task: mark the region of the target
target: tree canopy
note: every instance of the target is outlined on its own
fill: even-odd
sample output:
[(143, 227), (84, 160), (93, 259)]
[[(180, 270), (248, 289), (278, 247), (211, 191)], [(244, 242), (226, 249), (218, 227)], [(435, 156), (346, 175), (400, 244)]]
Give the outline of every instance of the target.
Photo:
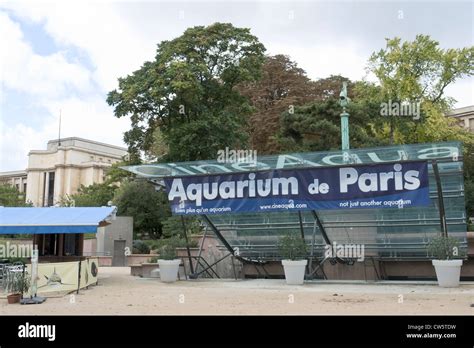
[[(107, 102), (114, 107), (115, 117), (130, 117), (131, 127), (124, 137), (129, 147), (132, 162), (139, 162), (144, 158), (156, 161), (184, 161), (216, 158), (218, 150), (225, 148), (249, 148), (261, 154), (267, 154), (297, 151), (321, 151), (340, 148), (340, 107), (338, 100), (343, 81), (348, 83), (349, 96), (352, 100), (348, 107), (350, 118), (350, 147), (359, 147), (453, 140), (462, 141), (464, 145), (465, 183), (468, 211), (474, 214), (474, 136), (456, 124), (454, 120), (445, 115), (455, 101), (446, 94), (446, 88), (457, 80), (474, 74), (474, 47), (445, 49), (429, 36), (419, 35), (412, 41), (403, 41), (399, 38), (387, 39), (386, 46), (371, 55), (366, 69), (375, 76), (377, 82), (353, 81), (339, 74), (312, 81), (288, 55), (264, 56), (265, 48), (248, 29), (234, 27), (230, 24), (216, 23), (209, 26), (199, 26), (187, 29), (182, 35), (172, 40), (159, 42), (155, 58), (130, 75), (120, 78), (118, 88), (108, 93)], [(119, 213), (136, 216), (136, 225), (139, 231), (148, 232), (153, 236), (170, 236), (179, 228), (180, 220), (170, 216), (163, 194), (155, 191), (147, 182), (132, 183), (125, 177), (119, 189), (115, 188), (114, 201), (121, 206)], [(390, 101), (400, 103), (420, 103), (420, 117), (386, 117), (381, 114), (382, 105)], [(93, 194), (106, 200), (108, 189), (96, 186)], [(141, 197), (146, 194), (152, 196), (146, 205)]]
[(317, 97), (315, 93), (315, 83), (310, 80), (306, 75), (305, 71), (297, 66), (296, 62), (290, 60), (288, 56), (282, 55), (266, 56), (264, 65), (262, 67), (262, 76), (259, 80), (242, 83), (238, 86), (238, 91), (249, 99), (254, 111), (249, 118), (248, 127), (248, 131), (250, 135), (250, 147), (262, 154), (278, 153), (281, 148), (275, 138), (280, 128), (280, 118), (282, 113), (289, 110), (293, 110), (295, 106), (304, 104), (315, 99)]
[(8, 184), (0, 184), (0, 206), (9, 207), (27, 207), (32, 206), (31, 203), (25, 201), (25, 195), (19, 191), (16, 187)]
[(455, 49), (443, 49), (439, 47), (439, 43), (426, 35), (417, 35), (414, 41), (402, 41), (397, 37), (390, 39), (386, 39), (386, 47), (372, 54), (369, 60), (368, 70), (374, 74), (378, 80), (381, 100), (399, 102), (419, 102), (421, 106), (421, 117), (419, 121), (404, 117), (389, 117), (379, 128), (381, 137), (389, 138), (392, 143), (411, 143), (444, 140), (449, 136), (445, 134), (439, 134), (440, 131), (457, 132), (461, 130), (453, 121), (444, 115), (454, 103), (454, 99), (445, 95), (446, 88), (458, 79), (474, 75), (474, 46)]
[(163, 221), (172, 215), (171, 213), (166, 194), (161, 191), (156, 191), (153, 185), (143, 180), (138, 180), (124, 183), (117, 191), (113, 201), (118, 210), (117, 215), (132, 216), (134, 220), (134, 234), (145, 234), (154, 239), (161, 237), (163, 226)]
[(247, 135), (242, 129), (251, 110), (248, 100), (239, 94), (234, 88), (237, 84), (258, 79), (264, 59), (264, 46), (246, 28), (237, 28), (225, 23), (216, 23), (207, 27), (199, 26), (187, 29), (181, 36), (170, 41), (164, 41), (159, 44), (154, 61), (145, 63), (141, 68), (125, 78), (119, 78), (119, 89), (109, 92), (106, 102), (115, 107), (114, 112), (117, 117), (130, 116), (132, 128), (125, 133), (124, 140), (129, 146), (132, 158), (139, 157), (140, 152), (149, 150), (153, 144), (155, 130), (159, 127), (168, 146), (167, 160), (179, 161), (204, 159), (216, 157), (218, 150), (227, 147), (241, 147), (247, 143)]

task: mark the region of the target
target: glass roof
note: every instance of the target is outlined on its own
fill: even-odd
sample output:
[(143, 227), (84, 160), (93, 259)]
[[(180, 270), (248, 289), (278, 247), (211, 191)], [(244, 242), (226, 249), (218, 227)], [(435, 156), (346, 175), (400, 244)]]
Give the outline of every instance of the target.
[(223, 160), (231, 158), (231, 161), (219, 161), (218, 158), (202, 161), (146, 164), (121, 167), (144, 178), (153, 178), (176, 177), (211, 174), (247, 172), (262, 170), (318, 167), (338, 166), (348, 164), (372, 164), (387, 162), (422, 160), (429, 160), (436, 159), (444, 161), (457, 161), (458, 157), (462, 156), (461, 146), (460, 142), (444, 142), (442, 143), (431, 143), (408, 145), (400, 145), (372, 148), (363, 148), (347, 150), (283, 154), (279, 155), (245, 156), (245, 154), (232, 156), (228, 150), (229, 156), (224, 156)]

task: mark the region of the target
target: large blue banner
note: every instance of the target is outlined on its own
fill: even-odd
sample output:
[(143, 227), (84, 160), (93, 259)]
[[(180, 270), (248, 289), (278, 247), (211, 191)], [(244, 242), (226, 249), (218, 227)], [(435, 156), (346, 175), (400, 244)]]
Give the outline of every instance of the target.
[(417, 161), (386, 164), (315, 168), (288, 170), (274, 170), (257, 172), (166, 178), (165, 183), (173, 214), (183, 214), (187, 215), (247, 212), (261, 212), (297, 210), (346, 209), (379, 208), (399, 208), (430, 205), (427, 161)]

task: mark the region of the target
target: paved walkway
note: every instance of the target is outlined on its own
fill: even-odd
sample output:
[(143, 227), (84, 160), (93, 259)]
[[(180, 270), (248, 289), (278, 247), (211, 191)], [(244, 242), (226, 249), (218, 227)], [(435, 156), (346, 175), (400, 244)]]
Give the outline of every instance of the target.
[(321, 314), (325, 315), (362, 314), (380, 314), (384, 315), (403, 314), (461, 314), (474, 315), (474, 282), (465, 283), (459, 288), (440, 288), (433, 282), (411, 283), (401, 282), (389, 282), (367, 283), (349, 281), (343, 282), (319, 281), (309, 282), (302, 286), (288, 286), (281, 280), (217, 280), (203, 279), (165, 284), (156, 279), (146, 279), (130, 276), (130, 268), (110, 268), (102, 267), (99, 273), (99, 285), (81, 291), (79, 295), (68, 295), (58, 298), (48, 298), (46, 302), (40, 305), (8, 305), (6, 299), (0, 299), (0, 314), (62, 314), (66, 315), (87, 314), (211, 314)]

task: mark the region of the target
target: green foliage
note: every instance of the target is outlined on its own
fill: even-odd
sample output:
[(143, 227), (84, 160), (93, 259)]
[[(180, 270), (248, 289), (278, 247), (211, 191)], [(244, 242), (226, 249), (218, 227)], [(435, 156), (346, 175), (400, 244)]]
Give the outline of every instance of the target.
[[(178, 235), (179, 236), (183, 236), (183, 228), (182, 217), (174, 215), (169, 217), (163, 221), (163, 227), (162, 231), (163, 237), (167, 238)], [(198, 217), (194, 216), (186, 216), (184, 218), (186, 229), (188, 235), (199, 234), (202, 230)]]
[(156, 191), (153, 185), (145, 181), (137, 180), (138, 181), (125, 182), (117, 191), (113, 201), (118, 210), (117, 215), (132, 216), (134, 220), (134, 233), (147, 234), (152, 238), (157, 239), (162, 235), (163, 221), (168, 218), (171, 214), (166, 194), (161, 191)]
[[(114, 107), (115, 117), (131, 117), (132, 129), (125, 133), (124, 140), (128, 144), (132, 160), (140, 158), (140, 152), (145, 150), (150, 156), (156, 136), (156, 128), (161, 130), (160, 138), (163, 144), (155, 155), (163, 160), (193, 160), (214, 158), (218, 150), (227, 147), (239, 147), (247, 141), (247, 135), (241, 130), (251, 109), (247, 99), (241, 96), (234, 87), (240, 83), (257, 79), (264, 60), (264, 47), (255, 36), (251, 35), (249, 29), (235, 28), (230, 24), (216, 23), (206, 27), (200, 26), (189, 28), (179, 37), (170, 41), (162, 41), (158, 46), (154, 62), (145, 62), (142, 68), (124, 78), (119, 78), (119, 89), (108, 93), (107, 102)], [(165, 156), (163, 150), (168, 152)]]
[(109, 202), (113, 199), (115, 191), (118, 187), (115, 185), (110, 185), (107, 183), (95, 183), (87, 187), (82, 185), (79, 189), (77, 194), (70, 196), (70, 200), (74, 201), (75, 206), (80, 207), (96, 207), (107, 206)]
[(372, 100), (380, 100), (381, 102), (398, 101), (421, 102), (421, 119), (417, 121), (409, 117), (379, 117), (373, 125), (376, 137), (381, 140), (390, 139), (391, 143), (400, 144), (457, 140), (463, 142), (464, 170), (466, 205), (468, 216), (474, 216), (474, 135), (459, 126), (453, 118), (445, 117), (446, 113), (453, 104), (454, 100), (445, 95), (446, 88), (459, 79), (474, 75), (474, 46), (454, 49), (441, 49), (438, 42), (425, 35), (417, 35), (414, 41), (408, 41), (402, 42), (400, 38), (387, 39), (386, 48), (374, 53), (370, 58), (368, 69), (378, 78), (379, 86), (370, 94)]
[(304, 240), (301, 236), (288, 234), (280, 238), (277, 245), (279, 252), (283, 259), (290, 260), (296, 260), (305, 259), (307, 256), (308, 248)]
[(135, 240), (133, 241), (132, 252), (134, 254), (148, 254), (150, 253), (150, 249), (149, 245), (145, 242), (141, 240)]
[[(182, 248), (186, 247), (186, 242), (185, 238), (183, 238), (177, 235), (174, 236), (169, 238), (162, 238), (155, 240), (148, 240), (146, 241), (150, 248), (150, 250), (159, 250), (164, 246), (169, 244), (173, 245), (178, 248)], [(188, 239), (188, 243), (190, 248), (193, 248), (198, 247), (198, 243), (196, 240), (192, 239)]]
[(159, 258), (160, 257), (155, 256), (151, 258), (150, 257), (149, 263), (157, 263)]
[(67, 194), (60, 198), (59, 205), (67, 207), (73, 206), (82, 207), (95, 207), (106, 206), (112, 201), (120, 183), (125, 182), (131, 178), (133, 174), (120, 168), (120, 166), (135, 164), (124, 160), (123, 162), (114, 163), (112, 166), (106, 169), (106, 174), (104, 182), (100, 183), (95, 183), (88, 186), (81, 185), (76, 194), (70, 195)]
[(133, 179), (134, 175), (133, 173), (124, 170), (120, 167), (139, 164), (142, 162), (129, 160), (124, 158), (121, 162), (114, 163), (109, 167), (105, 169), (105, 179), (104, 183), (110, 185), (115, 185), (119, 183)]
[[(295, 108), (294, 113), (286, 112), (282, 115), (281, 122), (281, 132), (278, 137), (280, 144), (285, 151), (291, 152), (320, 151), (340, 148), (340, 117), (341, 109), (336, 98), (332, 98), (322, 102), (311, 103), (304, 106)], [(379, 145), (379, 142), (374, 138), (373, 133), (370, 127), (370, 123), (376, 113), (375, 109), (379, 106), (373, 104), (351, 103), (348, 108), (350, 115), (350, 139), (351, 147), (363, 147)]]
[(434, 103), (442, 103), (446, 106), (451, 105), (453, 100), (444, 96), (445, 89), (457, 79), (474, 75), (474, 47), (470, 47), (455, 49), (443, 49), (439, 47), (439, 43), (428, 36), (420, 34), (416, 36), (415, 40), (402, 42), (400, 38), (386, 39), (386, 47), (371, 55), (369, 62), (369, 68), (379, 80), (386, 98), (391, 98), (395, 100), (425, 100)]
[(19, 191), (16, 187), (6, 184), (0, 184), (0, 206), (9, 207), (30, 207), (33, 205), (29, 202), (25, 202), (25, 198), (24, 194)]
[[(12, 264), (16, 262), (20, 262), (24, 265), (30, 262), (29, 261), (29, 260), (25, 258), (17, 257), (10, 257), (5, 259), (6, 261), (6, 263), (8, 263)], [(0, 244), (4, 244), (4, 241), (0, 241)]]
[(31, 283), (30, 277), (26, 271), (19, 276), (14, 278), (11, 284), (11, 287), (10, 292), (13, 294), (18, 294), (18, 293), (22, 295), (25, 293), (27, 293), (30, 287), (30, 283)]
[(436, 141), (448, 135), (442, 133), (450, 132), (450, 122), (443, 114), (453, 105), (454, 100), (444, 95), (446, 88), (458, 79), (474, 75), (474, 47), (468, 47), (456, 49), (441, 49), (438, 42), (425, 35), (417, 35), (414, 41), (408, 41), (402, 42), (400, 38), (387, 39), (386, 48), (372, 54), (369, 60), (368, 70), (378, 78), (380, 86), (380, 97), (386, 102), (390, 100), (397, 102), (421, 102), (421, 121), (415, 121), (408, 117), (389, 117), (379, 129), (382, 130), (380, 137), (389, 137), (392, 143), (409, 143), (431, 141)]
[(160, 248), (159, 253), (159, 259), (168, 260), (173, 260), (177, 258), (176, 250), (176, 246), (171, 243), (169, 243)]
[(459, 245), (459, 241), (457, 238), (451, 237), (438, 236), (438, 237), (432, 239), (428, 246), (428, 251), (435, 259), (440, 260), (447, 260), (461, 258), (464, 256), (461, 252)]

